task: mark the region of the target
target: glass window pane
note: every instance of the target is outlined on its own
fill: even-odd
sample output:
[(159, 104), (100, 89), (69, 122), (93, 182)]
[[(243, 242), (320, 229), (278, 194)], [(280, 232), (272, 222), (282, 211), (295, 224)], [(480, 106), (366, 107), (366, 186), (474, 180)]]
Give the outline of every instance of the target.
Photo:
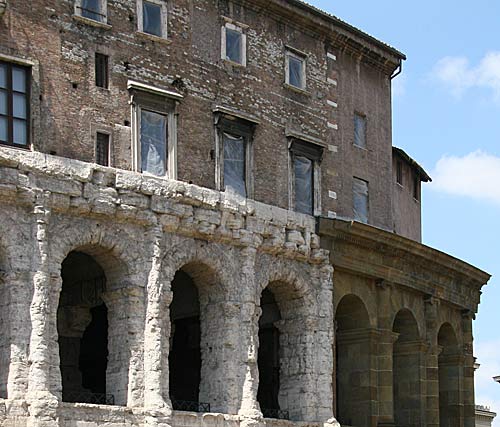
[(13, 142), (16, 144), (26, 145), (27, 143), (27, 122), (23, 120), (19, 120), (15, 119), (13, 121), (13, 131), (14, 133), (13, 138)]
[(27, 119), (27, 113), (26, 96), (21, 94), (14, 93), (13, 96), (13, 116), (17, 118)]
[(313, 161), (303, 156), (294, 156), (294, 163), (295, 185), (295, 208), (297, 212), (313, 215)]
[(162, 37), (161, 18), (161, 6), (156, 4), (151, 3), (144, 1), (143, 4), (143, 31), (146, 33)]
[(7, 87), (7, 66), (4, 64), (0, 64), (0, 87), (5, 88)]
[(25, 93), (26, 91), (26, 70), (22, 68), (13, 67), (12, 70), (12, 80), (13, 90), (19, 92)]
[(147, 172), (159, 176), (163, 176), (166, 174), (167, 142), (167, 117), (157, 113), (141, 110), (141, 126), (140, 130), (141, 146), (141, 167), (143, 172)]
[(101, 0), (82, 0), (81, 7), (81, 16), (90, 19), (101, 22), (103, 22), (104, 18), (102, 14), (101, 5)]
[(242, 63), (242, 34), (236, 31), (230, 29), (226, 29), (226, 59), (227, 59), (240, 64)]
[(355, 114), (354, 119), (354, 126), (355, 130), (354, 135), (354, 144), (359, 147), (366, 148), (366, 118), (357, 114)]
[(234, 192), (246, 198), (245, 167), (245, 141), (243, 137), (239, 136), (234, 136), (225, 132), (223, 135), (224, 167), (224, 182), (225, 190)]
[(295, 57), (289, 56), (289, 84), (299, 88), (303, 88), (303, 61)]
[(7, 102), (8, 102), (7, 92), (3, 90), (0, 90), (0, 114), (7, 115), (8, 113), (8, 106)]
[(354, 178), (353, 185), (353, 215), (355, 220), (365, 223), (368, 223), (368, 182), (360, 179)]
[(7, 142), (8, 138), (8, 122), (6, 117), (0, 117), (0, 141)]

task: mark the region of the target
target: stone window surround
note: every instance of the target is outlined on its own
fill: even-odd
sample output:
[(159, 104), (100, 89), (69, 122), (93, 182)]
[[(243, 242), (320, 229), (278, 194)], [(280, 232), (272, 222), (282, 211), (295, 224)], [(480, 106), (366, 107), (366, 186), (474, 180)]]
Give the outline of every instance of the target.
[[(225, 21), (221, 29), (221, 59), (228, 62), (233, 65), (245, 67), (247, 66), (247, 37), (245, 31), (250, 27), (247, 25), (233, 20), (233, 19), (226, 17), (221, 17)], [(241, 62), (239, 63), (231, 60), (226, 57), (226, 30), (229, 29), (241, 33)]]
[(160, 88), (143, 83), (129, 80), (127, 86), (131, 95), (130, 103), (131, 107), (132, 139), (132, 160), (133, 170), (137, 172), (141, 172), (140, 137), (140, 114), (144, 104), (141, 99), (142, 95), (151, 95), (158, 99), (162, 99), (170, 106), (160, 109), (147, 107), (148, 110), (167, 116), (168, 125), (167, 126), (167, 152), (166, 177), (170, 179), (177, 179), (177, 105), (184, 97), (178, 93), (170, 90)]
[(216, 105), (213, 109), (214, 117), (216, 141), (215, 142), (215, 173), (216, 189), (219, 191), (224, 191), (224, 154), (222, 133), (228, 128), (227, 123), (232, 121), (235, 124), (231, 132), (241, 134), (245, 139), (246, 148), (245, 153), (245, 170), (246, 198), (253, 199), (254, 195), (253, 140), (256, 125), (260, 124), (260, 120), (253, 116), (231, 108)]
[(90, 132), (94, 148), (94, 163), (97, 159), (97, 133), (101, 133), (105, 134), (109, 136), (108, 159), (108, 167), (113, 167), (114, 163), (113, 148), (113, 127), (104, 125), (103, 124), (91, 123), (91, 127)]
[(107, 28), (111, 27), (108, 25), (107, 0), (99, 0), (102, 8), (103, 22), (99, 21), (89, 18), (82, 16), (81, 10), (82, 4), (82, 0), (75, 0), (74, 7), (74, 17), (78, 18), (78, 19), (83, 21), (92, 25), (101, 26)]
[[(300, 132), (296, 132), (291, 130), (286, 130), (286, 136), (288, 139), (288, 175), (289, 209), (295, 211), (295, 178), (293, 156), (294, 158), (293, 145), (294, 141), (304, 144), (309, 144), (314, 149), (323, 152), (326, 145), (321, 140), (304, 134)], [(322, 212), (321, 193), (321, 159), (312, 159), (314, 164), (313, 179), (313, 216), (321, 216)], [(309, 158), (306, 154), (304, 156)]]
[[(136, 4), (137, 6), (137, 31), (142, 35), (149, 38), (155, 39), (164, 40), (168, 39), (168, 5), (166, 1), (158, 0), (137, 0)], [(144, 1), (157, 5), (161, 6), (161, 25), (162, 35), (160, 36), (153, 34), (148, 33), (144, 31), (143, 24), (143, 5)]]
[[(299, 50), (289, 45), (285, 45), (285, 86), (291, 89), (300, 91), (305, 92), (307, 91), (307, 62), (308, 56), (306, 53)], [(294, 58), (300, 60), (302, 64), (302, 87), (296, 86), (290, 83), (290, 73), (289, 62), (290, 58)]]

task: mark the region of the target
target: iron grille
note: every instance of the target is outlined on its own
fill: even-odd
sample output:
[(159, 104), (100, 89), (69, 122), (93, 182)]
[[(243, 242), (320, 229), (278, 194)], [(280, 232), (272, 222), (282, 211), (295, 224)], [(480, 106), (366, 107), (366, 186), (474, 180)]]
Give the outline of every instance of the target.
[(188, 401), (178, 400), (172, 399), (172, 406), (174, 410), (184, 411), (199, 412), (210, 412), (210, 403), (204, 403)]
[(95, 404), (110, 405), (114, 405), (114, 396), (110, 394), (101, 393), (83, 392), (63, 392), (63, 401), (70, 403), (84, 403)]
[(288, 411), (276, 409), (262, 409), (262, 413), (265, 418), (288, 420), (289, 419), (289, 415)]

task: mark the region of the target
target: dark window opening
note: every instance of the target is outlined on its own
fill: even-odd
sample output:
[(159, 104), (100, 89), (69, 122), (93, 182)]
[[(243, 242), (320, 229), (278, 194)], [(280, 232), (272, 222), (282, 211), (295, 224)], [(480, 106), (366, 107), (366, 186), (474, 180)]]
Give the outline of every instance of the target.
[(103, 0), (82, 0), (80, 9), (81, 11), (81, 16), (86, 18), (100, 22), (104, 22), (106, 16), (103, 14), (103, 10), (101, 2)]
[(22, 147), (26, 147), (29, 143), (29, 127), (30, 107), (29, 103), (30, 93), (30, 69), (25, 67), (4, 62), (0, 62), (0, 144)]
[(162, 11), (160, 5), (145, 1), (143, 1), (143, 32), (161, 37), (162, 35)]
[(109, 148), (110, 135), (101, 132), (97, 132), (96, 137), (96, 163), (103, 166), (109, 166)]
[(199, 392), (201, 376), (201, 357), (200, 338), (201, 334), (200, 323), (198, 291), (191, 277), (183, 271), (178, 271), (172, 283), (173, 299), (170, 307), (171, 333), (169, 360), (169, 383), (170, 397), (174, 409), (199, 411), (206, 410), (205, 405), (199, 404)]
[(242, 34), (238, 31), (226, 28), (226, 59), (230, 60), (241, 65), (242, 61), (242, 51), (243, 47)]
[(280, 383), (280, 333), (274, 324), (281, 319), (281, 315), (273, 294), (266, 288), (261, 295), (261, 305), (262, 313), (259, 323), (259, 345), (258, 356), (259, 384), (257, 398), (264, 417), (275, 418), (281, 418), (280, 413), (279, 397)]
[(366, 148), (366, 117), (359, 114), (354, 114), (354, 145), (362, 148)]
[(63, 391), (63, 401), (102, 404), (114, 404), (113, 397), (106, 394), (106, 372), (108, 360), (108, 330), (107, 309), (102, 299), (102, 295), (106, 288), (106, 278), (104, 272), (97, 262), (90, 256), (80, 252), (71, 252), (63, 262), (61, 275), (63, 281), (57, 317), (59, 344), (60, 365)]
[(109, 86), (109, 60), (108, 56), (100, 53), (95, 53), (95, 82), (96, 86), (107, 89)]
[(419, 175), (415, 173), (413, 180), (413, 198), (418, 201), (420, 198), (420, 177)]
[(288, 83), (293, 86), (302, 89), (305, 87), (304, 64), (305, 60), (291, 55), (288, 55)]
[(401, 161), (399, 159), (396, 164), (396, 180), (398, 184), (403, 185), (403, 165)]

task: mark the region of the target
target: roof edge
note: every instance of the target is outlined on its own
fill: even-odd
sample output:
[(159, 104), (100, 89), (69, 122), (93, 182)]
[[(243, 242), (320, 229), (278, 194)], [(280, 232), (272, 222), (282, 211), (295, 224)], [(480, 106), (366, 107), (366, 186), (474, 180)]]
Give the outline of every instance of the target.
[(412, 166), (416, 169), (417, 169), (420, 175), (421, 181), (426, 182), (432, 182), (432, 178), (431, 178), (420, 164), (410, 156), (403, 150), (400, 148), (393, 146), (392, 148), (394, 153), (395, 152), (396, 152), (402, 157)]

